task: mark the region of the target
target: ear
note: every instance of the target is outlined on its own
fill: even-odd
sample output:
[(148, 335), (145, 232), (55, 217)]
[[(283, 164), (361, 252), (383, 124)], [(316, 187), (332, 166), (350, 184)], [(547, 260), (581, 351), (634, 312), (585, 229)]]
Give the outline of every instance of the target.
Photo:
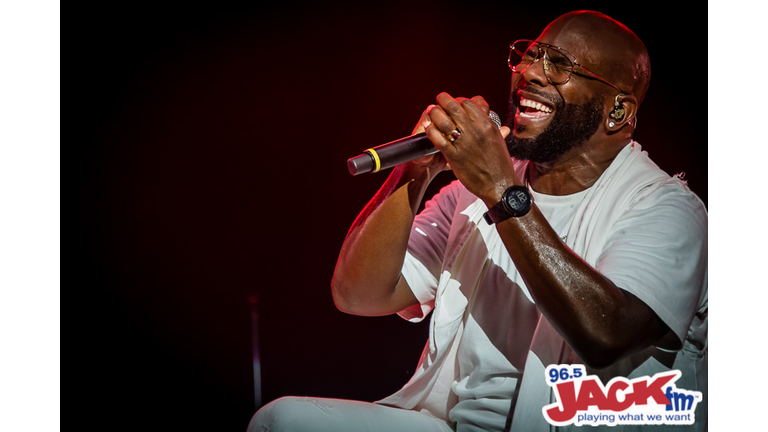
[(617, 132), (627, 125), (633, 125), (637, 110), (637, 99), (632, 95), (627, 95), (619, 93), (614, 100), (614, 106), (605, 121), (605, 129), (608, 134)]

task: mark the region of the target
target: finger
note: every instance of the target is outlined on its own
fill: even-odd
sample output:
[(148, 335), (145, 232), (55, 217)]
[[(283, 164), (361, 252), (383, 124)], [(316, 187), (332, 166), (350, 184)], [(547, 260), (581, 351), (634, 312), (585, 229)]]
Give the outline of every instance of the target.
[(489, 105), (483, 96), (478, 95), (472, 98), (473, 103), (474, 102), (480, 107), (481, 107), (487, 116), (490, 111), (490, 109)]
[[(461, 108), (464, 112), (455, 114), (448, 112), (454, 122), (461, 131), (463, 126), (468, 126), (470, 122), (487, 122), (490, 109), (488, 103), (483, 97), (478, 95), (470, 99), (460, 97), (453, 99)], [(443, 101), (447, 104), (446, 111), (450, 111), (452, 105), (450, 95), (443, 93), (450, 98), (445, 98), (442, 93), (437, 98), (444, 97)]]
[(510, 128), (506, 126), (503, 126), (499, 129), (503, 137), (504, 138), (505, 138), (510, 134), (511, 130)]
[(429, 111), (436, 105), (432, 104), (427, 107), (422, 113), (420, 118), (412, 133), (414, 135), (425, 131), (427, 125), (431, 123), (429, 116)]
[(433, 123), (426, 128), (425, 132), (427, 136), (436, 148), (442, 152), (449, 151), (453, 149), (453, 144)]
[(480, 120), (484, 120), (488, 117), (488, 113), (480, 106), (472, 100), (467, 100), (462, 106), (469, 120), (474, 121)]
[(466, 100), (462, 105), (466, 113), (468, 118), (472, 121), (481, 121), (483, 122), (489, 119), (490, 108), (485, 100), (482, 96), (475, 96), (470, 100)]
[[(468, 118), (473, 119), (472, 110), (477, 111), (476, 108), (480, 108), (480, 112), (482, 112), (482, 116), (487, 116), (490, 110), (486, 101), (481, 97), (477, 96), (471, 99), (465, 98), (460, 97), (455, 99), (462, 107), (468, 116)], [(481, 98), (477, 100), (476, 98)]]
[(468, 118), (463, 106), (455, 99), (445, 92), (438, 94), (437, 100), (438, 104), (443, 110), (459, 128), (468, 122)]
[(470, 99), (463, 97), (458, 97), (454, 99), (461, 105), (462, 105), (467, 102), (471, 100)]
[(450, 116), (439, 106), (434, 106), (430, 111), (428, 116), (430, 121), (437, 129), (442, 135), (448, 135), (452, 133), (458, 126)]

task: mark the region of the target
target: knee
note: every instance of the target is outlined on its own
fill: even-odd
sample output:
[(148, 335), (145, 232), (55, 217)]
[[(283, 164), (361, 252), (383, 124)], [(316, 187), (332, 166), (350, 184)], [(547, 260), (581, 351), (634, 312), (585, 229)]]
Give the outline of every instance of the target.
[[(290, 396), (286, 396), (275, 400), (264, 406), (255, 413), (250, 422), (248, 427), (247, 432), (273, 432), (311, 430), (311, 422), (307, 423), (303, 421), (299, 413), (306, 413), (306, 398)], [(309, 429), (301, 429), (303, 428), (309, 427)]]

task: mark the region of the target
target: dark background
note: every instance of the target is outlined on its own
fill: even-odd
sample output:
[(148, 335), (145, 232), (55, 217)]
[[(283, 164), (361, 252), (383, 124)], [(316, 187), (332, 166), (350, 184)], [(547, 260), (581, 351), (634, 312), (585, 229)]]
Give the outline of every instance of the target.
[[(661, 167), (669, 173), (686, 172), (690, 187), (707, 203), (706, 68), (706, 22), (699, 11), (675, 12), (642, 4), (620, 8), (592, 3), (565, 6), (457, 1), (436, 3), (390, 2), (341, 7), (322, 3), (287, 2), (279, 7), (132, 3), (107, 8), (81, 7), (92, 19), (78, 20), (73, 39), (81, 55), (76, 69), (79, 85), (71, 91), (80, 108), (74, 122), (80, 136), (71, 144), (76, 201), (75, 298), (79, 305), (73, 334), (78, 342), (76, 362), (89, 398), (77, 405), (85, 423), (109, 423), (109, 430), (244, 430), (254, 410), (250, 311), (254, 300), (259, 311), (264, 403), (286, 394), (377, 400), (399, 389), (410, 377), (427, 336), (426, 322), (412, 325), (397, 317), (361, 318), (337, 312), (330, 297), (330, 281), (340, 246), (352, 221), (388, 174), (351, 177), (345, 160), (368, 148), (409, 134), (423, 109), (443, 90), (455, 96), (483, 95), (494, 110), (505, 116), (510, 74), (506, 64), (509, 43), (519, 38), (536, 38), (548, 22), (570, 9), (599, 9), (628, 25), (645, 41), (652, 58), (653, 75), (649, 94), (639, 114), (638, 140)], [(451, 173), (442, 173), (428, 194), (453, 179)]]

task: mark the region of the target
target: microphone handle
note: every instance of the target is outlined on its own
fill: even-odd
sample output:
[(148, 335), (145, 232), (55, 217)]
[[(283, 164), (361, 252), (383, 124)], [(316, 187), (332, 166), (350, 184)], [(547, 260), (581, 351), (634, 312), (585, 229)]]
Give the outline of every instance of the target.
[(360, 155), (349, 159), (347, 162), (348, 169), (351, 175), (356, 175), (388, 169), (397, 165), (417, 159), (424, 156), (436, 153), (439, 151), (432, 143), (424, 132), (406, 137), (384, 144), (369, 149)]
[[(432, 143), (423, 131), (422, 132), (368, 149), (362, 154), (352, 158), (348, 159), (347, 164), (350, 174), (355, 175), (372, 172), (376, 172), (429, 155), (436, 153), (439, 151)], [(501, 126), (501, 121), (498, 115), (491, 110), (488, 115), (495, 124), (500, 128)]]

